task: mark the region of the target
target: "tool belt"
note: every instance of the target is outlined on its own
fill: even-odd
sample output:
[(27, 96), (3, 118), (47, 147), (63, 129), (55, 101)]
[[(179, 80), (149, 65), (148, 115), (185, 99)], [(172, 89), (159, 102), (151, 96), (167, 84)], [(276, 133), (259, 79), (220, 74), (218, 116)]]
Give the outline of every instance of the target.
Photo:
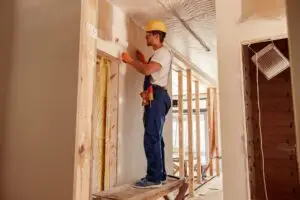
[(142, 99), (142, 106), (146, 106), (150, 105), (151, 107), (151, 102), (154, 100), (153, 87), (151, 84), (147, 89), (140, 93), (140, 95)]

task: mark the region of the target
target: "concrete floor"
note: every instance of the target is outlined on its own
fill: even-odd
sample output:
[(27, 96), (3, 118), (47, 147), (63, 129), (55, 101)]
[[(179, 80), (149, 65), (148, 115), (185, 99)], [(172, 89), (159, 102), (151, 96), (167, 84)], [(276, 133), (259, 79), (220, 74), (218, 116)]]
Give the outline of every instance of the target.
[(223, 199), (222, 186), (222, 178), (220, 177), (216, 177), (211, 181), (203, 186), (196, 192), (196, 196), (192, 198), (189, 199), (191, 200), (221, 200)]

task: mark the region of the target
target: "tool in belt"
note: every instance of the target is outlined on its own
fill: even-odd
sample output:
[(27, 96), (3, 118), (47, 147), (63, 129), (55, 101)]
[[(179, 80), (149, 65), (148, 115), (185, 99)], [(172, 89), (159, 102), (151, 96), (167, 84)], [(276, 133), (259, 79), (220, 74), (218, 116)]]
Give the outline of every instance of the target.
[(151, 83), (151, 75), (147, 76), (145, 76), (144, 87), (144, 91), (140, 93), (140, 95), (142, 99), (142, 106), (145, 106), (150, 105), (151, 107), (151, 103), (154, 99), (153, 91), (153, 87)]

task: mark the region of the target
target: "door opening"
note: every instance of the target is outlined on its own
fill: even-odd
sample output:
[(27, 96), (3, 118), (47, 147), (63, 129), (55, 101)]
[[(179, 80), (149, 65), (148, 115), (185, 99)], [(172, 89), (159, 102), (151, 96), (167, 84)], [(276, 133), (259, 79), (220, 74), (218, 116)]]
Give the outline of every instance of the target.
[[(289, 58), (288, 39), (282, 39), (280, 40), (251, 44), (250, 49), (248, 45), (243, 46), (243, 61), (244, 81), (246, 120), (248, 161), (251, 196), (251, 200), (259, 199), (263, 200), (268, 199), (277, 200), (287, 199), (292, 200), (300, 199), (300, 186), (298, 178), (298, 173), (296, 153), (296, 139), (294, 123), (293, 104), (292, 97), (290, 68), (285, 69), (269, 80), (260, 70), (257, 73), (257, 59), (251, 59), (256, 53), (260, 51), (272, 42), (276, 47), (287, 59)], [(275, 59), (271, 59), (268, 66), (273, 66), (277, 65), (279, 61)]]

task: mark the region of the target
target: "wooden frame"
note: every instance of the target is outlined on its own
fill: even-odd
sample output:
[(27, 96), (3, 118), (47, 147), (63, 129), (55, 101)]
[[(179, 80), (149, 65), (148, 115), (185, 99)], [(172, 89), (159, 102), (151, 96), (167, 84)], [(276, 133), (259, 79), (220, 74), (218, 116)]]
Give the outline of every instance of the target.
[(213, 176), (213, 162), (211, 161), (212, 157), (213, 149), (211, 149), (212, 145), (213, 138), (212, 131), (212, 119), (211, 98), (211, 88), (208, 88), (207, 91), (207, 106), (208, 122), (208, 127), (209, 143), (209, 164), (210, 162), (209, 170), (210, 176)]
[(201, 162), (201, 154), (200, 137), (200, 103), (199, 86), (199, 81), (195, 81), (195, 85), (196, 107), (196, 138), (197, 156), (197, 183), (201, 184), (202, 182)]
[(94, 79), (96, 59), (96, 38), (95, 34), (98, 20), (98, 0), (85, 0), (80, 3), (82, 8), (81, 13), (80, 40), (79, 66), (78, 83), (79, 83), (78, 88), (77, 118), (75, 146), (75, 155), (73, 200), (91, 199), (91, 180), (92, 158), (92, 114), (93, 92)]
[(119, 96), (119, 62), (113, 59), (110, 59), (110, 64), (109, 68), (107, 72), (107, 81), (106, 112), (106, 123), (105, 146), (105, 160), (104, 175), (105, 173), (104, 189), (108, 189), (115, 186), (117, 183), (117, 159), (118, 137), (118, 110), (119, 100), (118, 102)]
[(214, 97), (213, 106), (214, 118), (215, 124), (214, 122), (215, 136), (215, 152), (216, 158), (215, 156), (216, 168), (216, 175), (219, 176), (220, 176), (220, 169), (219, 146), (219, 140), (218, 123), (218, 117), (217, 112), (218, 107), (217, 94), (217, 89), (215, 88), (213, 89)]
[(183, 178), (185, 176), (184, 169), (184, 152), (183, 127), (183, 76), (182, 71), (179, 71), (178, 74), (178, 118), (179, 136), (179, 173), (181, 178)]
[(189, 177), (188, 175), (189, 183), (189, 196), (192, 197), (194, 196), (194, 175), (193, 148), (193, 133), (192, 114), (192, 82), (191, 71), (189, 68), (187, 71), (187, 84), (188, 102), (188, 151), (189, 169)]

